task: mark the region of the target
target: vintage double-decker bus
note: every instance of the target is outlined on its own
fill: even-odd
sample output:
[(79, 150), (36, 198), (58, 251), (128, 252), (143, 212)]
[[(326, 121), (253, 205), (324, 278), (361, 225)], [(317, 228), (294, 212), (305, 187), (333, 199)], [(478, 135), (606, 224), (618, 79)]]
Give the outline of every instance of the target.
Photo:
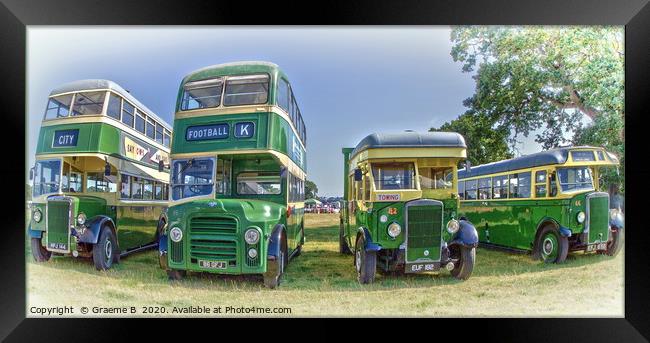
[(619, 162), (617, 157), (601, 148), (583, 146), (559, 148), (520, 157), (459, 170), (459, 192), (461, 199), (461, 213), (476, 225), (479, 233), (479, 240), (482, 244), (519, 250), (532, 251), (533, 257), (549, 263), (560, 263), (565, 260), (569, 251), (596, 251), (614, 255), (619, 250), (621, 243), (620, 235), (623, 228), (623, 213), (618, 209), (610, 210), (608, 193), (599, 192), (599, 168), (617, 166)]
[(366, 137), (354, 148), (344, 148), (344, 205), (341, 212), (339, 241), (340, 253), (353, 254), (359, 283), (372, 283), (378, 266), (381, 271), (402, 271), (409, 273), (436, 271), (443, 267), (458, 279), (470, 278), (475, 262), (475, 249), (478, 242), (476, 230), (471, 223), (458, 216), (458, 204), (456, 171), (458, 163), (466, 158), (466, 145), (463, 137), (457, 133), (445, 132), (433, 132), (419, 133), (409, 131), (396, 134), (372, 134)]
[(187, 271), (229, 274), (263, 274), (265, 286), (272, 288), (277, 286), (290, 258), (298, 255), (304, 242), (304, 210), (305, 150), (306, 132), (303, 120), (287, 76), (275, 64), (266, 62), (236, 62), (205, 67), (189, 74), (182, 80), (178, 95), (174, 124), (176, 134), (171, 148), (171, 195), (168, 213), (168, 228), (160, 243), (160, 263), (171, 279), (182, 278)]
[(169, 172), (165, 165), (169, 163), (169, 149), (172, 128), (116, 83), (108, 80), (92, 79), (75, 81), (61, 86), (51, 92), (41, 126), (37, 145), (35, 166), (30, 170), (30, 177), (33, 181), (31, 216), (28, 233), (31, 238), (31, 250), (35, 260), (41, 262), (48, 261), (53, 253), (78, 257), (92, 257), (97, 270), (107, 270), (124, 255), (149, 248), (154, 248), (158, 240), (158, 231), (162, 228), (161, 215), (167, 205)]

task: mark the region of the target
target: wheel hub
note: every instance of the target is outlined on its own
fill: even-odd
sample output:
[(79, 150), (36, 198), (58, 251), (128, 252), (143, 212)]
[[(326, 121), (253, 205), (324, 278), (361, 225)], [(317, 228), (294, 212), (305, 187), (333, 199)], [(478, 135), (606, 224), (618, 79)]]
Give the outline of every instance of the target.
[(357, 250), (355, 258), (355, 265), (357, 272), (360, 272), (361, 268), (361, 254), (360, 250)]
[(110, 261), (110, 260), (112, 256), (112, 244), (110, 240), (105, 242), (105, 251), (106, 261)]
[(544, 254), (549, 255), (552, 253), (554, 247), (553, 244), (552, 240), (550, 238), (546, 238), (543, 243), (543, 250)]

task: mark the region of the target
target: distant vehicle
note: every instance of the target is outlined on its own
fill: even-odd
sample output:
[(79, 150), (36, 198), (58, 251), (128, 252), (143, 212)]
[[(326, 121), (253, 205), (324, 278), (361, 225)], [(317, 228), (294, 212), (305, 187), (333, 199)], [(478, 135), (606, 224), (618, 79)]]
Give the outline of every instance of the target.
[(614, 154), (597, 147), (581, 146), (554, 149), (516, 158), (459, 170), (459, 193), (461, 200), (461, 212), (477, 225), (480, 243), (487, 245), (492, 245), (533, 252), (534, 257), (548, 263), (560, 263), (564, 261), (569, 251), (594, 251), (614, 255), (620, 250), (621, 240), (620, 235), (623, 229), (623, 213), (618, 209), (610, 210), (608, 193), (598, 192), (600, 168), (616, 168), (620, 161)]

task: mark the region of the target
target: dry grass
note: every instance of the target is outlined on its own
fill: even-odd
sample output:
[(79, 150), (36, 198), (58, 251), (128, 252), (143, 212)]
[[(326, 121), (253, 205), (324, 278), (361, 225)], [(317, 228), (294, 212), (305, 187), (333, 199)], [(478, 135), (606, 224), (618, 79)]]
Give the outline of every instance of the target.
[[(138, 313), (126, 316), (161, 316), (144, 314), (140, 306), (163, 306), (167, 312), (164, 316), (188, 316), (170, 313), (174, 307), (195, 306), (224, 307), (290, 307), (292, 316), (419, 316), (446, 317), (516, 317), (521, 316), (554, 317), (623, 317), (624, 251), (615, 258), (591, 254), (572, 254), (562, 265), (545, 265), (531, 260), (530, 256), (483, 249), (477, 250), (477, 265), (471, 278), (464, 282), (456, 281), (446, 271), (431, 274), (379, 276), (374, 284), (363, 286), (356, 282), (351, 256), (338, 255), (338, 214), (308, 215), (306, 225), (307, 241), (302, 254), (290, 263), (280, 288), (273, 290), (265, 289), (259, 277), (227, 277), (211, 274), (192, 274), (183, 280), (170, 282), (158, 266), (156, 250), (126, 258), (111, 271), (97, 272), (88, 260), (58, 257), (45, 264), (34, 263), (27, 250), (28, 317), (32, 306), (75, 306), (75, 316), (81, 316), (79, 309), (83, 306), (126, 307), (136, 306)], [(287, 316), (287, 314), (258, 314), (255, 316)], [(252, 314), (216, 314), (247, 316)]]

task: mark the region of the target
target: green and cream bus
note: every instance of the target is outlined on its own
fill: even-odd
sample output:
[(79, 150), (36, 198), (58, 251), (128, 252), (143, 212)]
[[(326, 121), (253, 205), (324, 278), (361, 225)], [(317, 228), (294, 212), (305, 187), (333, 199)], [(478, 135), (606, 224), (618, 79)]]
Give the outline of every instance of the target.
[(623, 227), (623, 213), (618, 209), (610, 210), (608, 193), (598, 191), (600, 168), (617, 166), (619, 162), (617, 157), (601, 148), (584, 146), (553, 149), (520, 157), (459, 170), (459, 192), (461, 199), (461, 213), (476, 224), (481, 244), (519, 250), (532, 251), (533, 256), (549, 263), (560, 263), (565, 260), (569, 251), (595, 251), (613, 255), (617, 253), (621, 244), (621, 234)]
[(304, 187), (306, 164), (306, 132), (303, 120), (287, 76), (275, 64), (266, 62), (236, 62), (205, 67), (187, 75), (180, 84), (174, 122), (175, 137), (171, 148), (171, 193), (167, 227), (159, 245), (161, 266), (172, 280), (182, 278), (187, 271), (226, 274), (262, 274), (266, 287), (275, 288), (279, 283), (290, 258), (298, 255), (304, 242)]
[(477, 232), (470, 222), (458, 216), (457, 180), (456, 175), (458, 163), (466, 158), (466, 145), (463, 137), (457, 133), (445, 132), (433, 132), (419, 133), (409, 131), (396, 134), (371, 134), (360, 141), (356, 148), (344, 148), (344, 205), (341, 211), (339, 241), (340, 253), (353, 254), (359, 283), (372, 283), (377, 269), (388, 272), (401, 271), (408, 273), (430, 272), (445, 268), (457, 279), (467, 279), (471, 275), (475, 260), (475, 249), (478, 243)]
[(156, 246), (163, 219), (162, 213), (167, 206), (169, 174), (165, 164), (169, 165), (169, 147), (171, 139), (171, 127), (116, 83), (108, 80), (90, 79), (75, 81), (61, 86), (51, 92), (41, 126), (36, 152), (35, 165), (30, 171), (30, 177), (33, 181), (31, 215), (28, 231), (33, 257), (38, 263), (49, 260), (52, 254), (92, 258), (98, 270), (107, 270), (124, 255)]

